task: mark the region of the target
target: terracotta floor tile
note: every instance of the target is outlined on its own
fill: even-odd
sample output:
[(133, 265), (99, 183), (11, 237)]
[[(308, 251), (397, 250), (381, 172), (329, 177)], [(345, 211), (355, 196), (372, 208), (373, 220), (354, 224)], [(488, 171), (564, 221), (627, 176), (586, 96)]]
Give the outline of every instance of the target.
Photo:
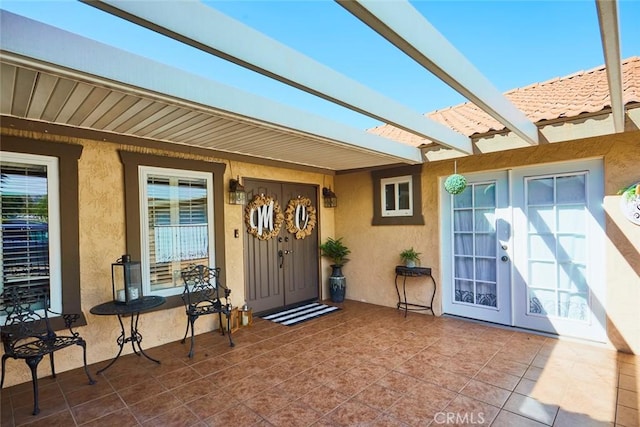
[(274, 426), (289, 427), (308, 426), (319, 420), (323, 416), (301, 401), (296, 401), (268, 416), (264, 418)]
[(172, 410), (182, 405), (182, 402), (175, 397), (171, 392), (167, 391), (139, 402), (130, 406), (131, 411), (139, 422), (143, 423), (159, 415)]
[(550, 405), (533, 398), (515, 393), (513, 393), (504, 405), (504, 409), (520, 415), (537, 421), (547, 425), (552, 425), (556, 417), (559, 407), (558, 405)]
[(547, 381), (545, 382), (541, 380), (535, 381), (523, 378), (516, 387), (514, 391), (519, 394), (534, 398), (549, 404), (553, 404), (560, 405), (565, 396), (566, 384), (559, 384)]
[(368, 386), (353, 398), (378, 410), (384, 411), (405, 395), (401, 393), (393, 390), (376, 383)]
[(381, 414), (381, 412), (356, 400), (350, 400), (341, 405), (328, 415), (329, 419), (335, 422), (335, 426), (350, 426), (367, 425), (377, 419)]
[(32, 427), (66, 427), (76, 425), (72, 415), (70, 411), (67, 410), (59, 412), (44, 417), (40, 416), (35, 420), (21, 425)]
[(638, 404), (639, 395), (635, 392), (622, 389), (618, 389), (618, 404), (634, 409), (638, 409), (639, 405)]
[[(208, 394), (220, 390), (211, 377), (199, 378), (194, 381), (188, 382), (178, 387), (173, 388), (170, 392), (182, 402), (186, 403)], [(150, 387), (149, 392), (153, 392), (158, 387)], [(121, 394), (127, 403), (129, 403), (123, 394), (128, 390), (124, 390)], [(155, 381), (164, 389), (164, 387), (157, 379)]]
[(458, 392), (472, 379), (470, 377), (441, 370), (434, 370), (429, 372), (426, 372), (420, 377), (425, 381), (432, 383), (438, 386), (443, 387), (451, 391)]
[[(489, 426), (498, 414), (500, 410), (494, 406), (466, 396), (458, 395), (442, 412), (449, 417), (454, 414), (454, 424), (467, 425), (484, 425)], [(436, 423), (440, 422), (442, 418), (440, 417), (435, 419)]]
[(440, 412), (441, 408), (426, 405), (415, 396), (407, 396), (399, 400), (386, 411), (390, 416), (404, 423), (411, 425), (416, 425), (419, 423), (429, 423), (433, 421), (436, 414)]
[(193, 413), (195, 413), (201, 420), (205, 420), (220, 412), (222, 412), (238, 405), (240, 402), (229, 394), (221, 392), (219, 390), (190, 401), (187, 405)]
[[(482, 412), (496, 426), (540, 426), (539, 419), (559, 427), (613, 426), (637, 423), (640, 358), (580, 342), (566, 341), (459, 319), (410, 313), (406, 318), (399, 310), (346, 300), (339, 313), (289, 328), (256, 318), (253, 327), (234, 334), (237, 347), (229, 348), (227, 340), (216, 332), (196, 336), (195, 358), (187, 358), (188, 346), (178, 341), (148, 349), (148, 353), (162, 361), (160, 365), (133, 354), (123, 356), (103, 374), (95, 376), (99, 383), (90, 387), (83, 368), (61, 373), (55, 378), (40, 378), (40, 415), (32, 416), (32, 391), (30, 381), (1, 390), (2, 426), (35, 425), (93, 426), (186, 425), (201, 427), (223, 425), (262, 427), (307, 425), (316, 427), (345, 425), (437, 427), (436, 417), (454, 416), (450, 425), (470, 424), (469, 414)], [(111, 359), (89, 366), (92, 373), (107, 365)]]
[(160, 415), (145, 422), (142, 425), (146, 427), (190, 427), (200, 422), (197, 416), (186, 406), (181, 406), (176, 408), (175, 408), (170, 411)]
[(489, 367), (484, 367), (474, 378), (477, 380), (508, 390), (513, 391), (520, 380), (520, 377), (508, 374)]
[(511, 394), (511, 392), (507, 390), (476, 380), (471, 380), (462, 390), (460, 394), (473, 398), (497, 407), (501, 408), (507, 400)]
[(116, 390), (106, 381), (99, 381), (92, 385), (87, 385), (83, 384), (78, 386), (74, 389), (70, 389), (65, 393), (65, 397), (70, 407), (72, 407), (95, 399), (112, 393)]
[(111, 394), (107, 395), (91, 401), (74, 407), (72, 411), (77, 423), (80, 424), (86, 423), (95, 419), (124, 408), (125, 404), (115, 392)]
[[(95, 419), (88, 423), (82, 425), (82, 427), (103, 427), (111, 425), (111, 426), (124, 427), (132, 427), (140, 425), (134, 416), (128, 408), (124, 408), (108, 414), (100, 418)], [(75, 424), (69, 424), (66, 426), (73, 425)]]
[(640, 425), (640, 420), (639, 415), (637, 409), (634, 409), (619, 405), (617, 407), (616, 417), (615, 421), (617, 426), (618, 425), (627, 427), (631, 427)]
[(263, 419), (252, 410), (243, 404), (237, 404), (223, 411), (219, 412), (204, 420), (207, 425), (212, 427), (240, 426), (251, 426), (256, 424)]
[(259, 415), (265, 417), (290, 404), (294, 399), (276, 388), (270, 388), (244, 401), (244, 404)]
[(322, 415), (329, 413), (349, 399), (349, 396), (333, 389), (325, 385), (321, 385), (308, 393), (300, 397), (300, 401)]
[[(505, 410), (501, 410), (491, 425), (491, 427), (544, 427), (547, 425), (523, 416)], [(564, 426), (568, 427), (572, 424), (567, 424)], [(577, 427), (580, 425), (575, 425)]]

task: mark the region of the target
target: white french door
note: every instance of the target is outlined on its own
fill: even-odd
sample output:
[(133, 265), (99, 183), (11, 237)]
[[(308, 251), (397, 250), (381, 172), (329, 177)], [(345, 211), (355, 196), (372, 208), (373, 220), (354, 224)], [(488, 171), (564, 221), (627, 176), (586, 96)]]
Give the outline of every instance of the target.
[(443, 307), (446, 313), (557, 334), (599, 341), (606, 341), (605, 313), (604, 250), (603, 172), (601, 160), (593, 160), (540, 166), (466, 176), (469, 184), (462, 194), (454, 196), (442, 191)]
[(579, 337), (599, 341), (606, 341), (605, 313), (604, 246), (603, 173), (601, 160), (556, 165), (527, 170), (513, 171), (513, 182), (514, 206), (514, 264), (514, 321), (515, 325), (565, 336)]
[(511, 320), (511, 287), (508, 249), (510, 245), (510, 237), (507, 172), (477, 174), (469, 178), (468, 185), (464, 192), (454, 197), (442, 191), (443, 227), (442, 245), (445, 258), (442, 263), (444, 283), (448, 284), (443, 299), (443, 308), (446, 313), (504, 324), (509, 324)]

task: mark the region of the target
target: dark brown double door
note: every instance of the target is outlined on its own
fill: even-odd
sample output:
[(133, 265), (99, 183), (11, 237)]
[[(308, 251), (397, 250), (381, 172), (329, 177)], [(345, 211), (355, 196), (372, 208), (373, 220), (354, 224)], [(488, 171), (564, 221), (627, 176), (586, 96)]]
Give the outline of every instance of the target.
[[(319, 291), (319, 264), (317, 223), (310, 235), (298, 240), (295, 235), (287, 230), (286, 224), (283, 222), (278, 235), (264, 241), (247, 232), (249, 227), (245, 221), (244, 245), (245, 249), (244, 261), (245, 271), (245, 295), (255, 314), (297, 304), (306, 301), (318, 299)], [(290, 200), (306, 196), (311, 202), (313, 207), (318, 211), (317, 187), (309, 185), (244, 179), (248, 202), (256, 195), (264, 195), (272, 198), (278, 203), (283, 215)]]

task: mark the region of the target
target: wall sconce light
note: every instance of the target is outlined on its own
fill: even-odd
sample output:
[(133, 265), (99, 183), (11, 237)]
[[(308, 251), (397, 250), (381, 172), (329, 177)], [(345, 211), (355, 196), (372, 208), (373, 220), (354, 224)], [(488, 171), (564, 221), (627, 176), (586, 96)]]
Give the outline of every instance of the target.
[(131, 255), (125, 254), (112, 265), (112, 284), (113, 298), (116, 303), (123, 304), (128, 304), (133, 303), (139, 300), (143, 297), (142, 292), (141, 262), (131, 262)]
[(324, 205), (324, 207), (328, 208), (332, 208), (337, 207), (337, 197), (335, 193), (329, 188), (325, 187), (324, 186), (322, 190)]
[(245, 204), (246, 200), (246, 193), (243, 185), (241, 185), (239, 179), (231, 179), (229, 185), (229, 203), (231, 204), (240, 205)]

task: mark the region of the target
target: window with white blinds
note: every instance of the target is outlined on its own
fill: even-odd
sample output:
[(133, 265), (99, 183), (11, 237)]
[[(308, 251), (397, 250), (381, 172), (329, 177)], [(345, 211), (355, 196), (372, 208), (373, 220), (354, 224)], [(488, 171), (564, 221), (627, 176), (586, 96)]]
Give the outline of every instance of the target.
[(213, 214), (212, 175), (208, 173), (176, 170), (140, 166), (141, 207), (143, 211), (141, 217), (143, 265), (143, 274), (147, 276), (145, 294), (172, 295), (182, 292), (183, 284), (179, 272), (189, 264), (200, 264), (211, 265), (214, 258), (213, 249)]
[(4, 152), (0, 164), (0, 207), (2, 218), (2, 226), (0, 236), (2, 247), (0, 291), (10, 286), (31, 287), (49, 290), (52, 309), (61, 310), (61, 290), (59, 212), (58, 159), (54, 157)]

